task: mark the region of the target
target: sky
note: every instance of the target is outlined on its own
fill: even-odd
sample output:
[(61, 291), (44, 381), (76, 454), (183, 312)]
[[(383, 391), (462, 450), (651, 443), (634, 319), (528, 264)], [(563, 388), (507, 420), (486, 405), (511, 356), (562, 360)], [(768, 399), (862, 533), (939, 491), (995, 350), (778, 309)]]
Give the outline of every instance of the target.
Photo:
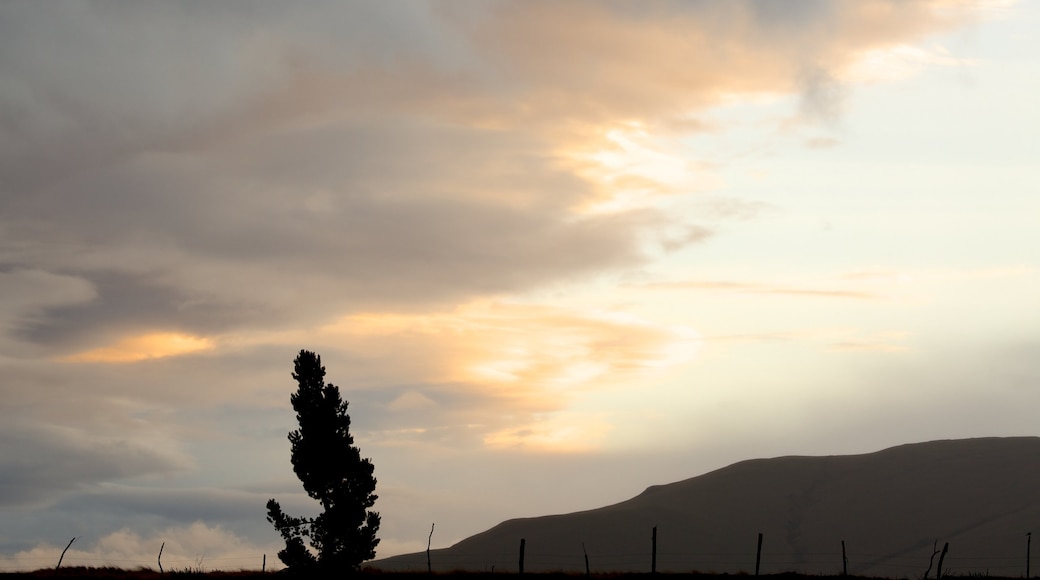
[(270, 497), (291, 513), (316, 514), (288, 462), (293, 359), (302, 348), (317, 352), (349, 404), (356, 443), (376, 466), (381, 556), (448, 546), (508, 518), (569, 512), (623, 501), (643, 490), (755, 457), (863, 453), (918, 440), (1040, 434), (1040, 139), (1040, 3), (986, 0), (478, 1), (9, 2), (0, 8), (0, 570), (50, 567), (75, 536), (62, 565), (154, 566), (161, 543), (165, 569), (227, 569), (276, 567), (280, 538), (263, 517)]

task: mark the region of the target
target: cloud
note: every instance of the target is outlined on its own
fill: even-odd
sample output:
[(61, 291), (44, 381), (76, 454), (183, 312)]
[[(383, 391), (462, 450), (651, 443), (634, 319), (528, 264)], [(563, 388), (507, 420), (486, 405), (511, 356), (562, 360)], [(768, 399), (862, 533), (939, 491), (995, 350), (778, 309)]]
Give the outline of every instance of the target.
[(152, 333), (121, 339), (117, 344), (87, 351), (66, 357), (62, 360), (68, 362), (130, 362), (153, 358), (159, 358), (182, 355), (188, 353), (213, 348), (210, 340), (177, 333)]
[(26, 356), (31, 356), (18, 341), (9, 339), (12, 335), (16, 335), (23, 328), (40, 323), (48, 311), (55, 309), (88, 302), (96, 298), (96, 288), (88, 281), (75, 276), (55, 274), (36, 269), (11, 269), (7, 271), (0, 269), (0, 287), (4, 288), (4, 300), (0, 307), (0, 343), (5, 344), (5, 350), (13, 356), (18, 349)]
[[(16, 508), (88, 497), (104, 508), (174, 519), (171, 501), (126, 491), (122, 505), (99, 489), (106, 483), (143, 485), (159, 478), (229, 476), (206, 451), (239, 444), (236, 470), (285, 444), (289, 361), (301, 345), (323, 352), (333, 381), (349, 385), (359, 430), (378, 449), (595, 450), (613, 418), (573, 405), (587, 396), (689, 361), (701, 341), (692, 331), (609, 312), (548, 306), (536, 298), (573, 283), (631, 274), (668, 252), (711, 239), (703, 220), (755, 218), (762, 205), (737, 200), (689, 202), (703, 214), (679, 215), (668, 202), (719, 187), (716, 167), (673, 148), (689, 135), (726, 128), (698, 120), (708, 108), (740, 96), (802, 95), (803, 111), (827, 120), (839, 115), (846, 85), (859, 79), (856, 66), (882, 55), (901, 55), (915, 66), (953, 64), (937, 49), (909, 55), (902, 47), (981, 16), (932, 1), (764, 2), (521, 2), (230, 4), (115, 3), (102, 0), (73, 4), (0, 2), (0, 371), (6, 379), (0, 408), (2, 501)], [(157, 542), (183, 536), (183, 558), (233, 551), (245, 533), (181, 520), (173, 527), (112, 533), (96, 552), (152, 562)], [(854, 299), (874, 296), (856, 289), (723, 282), (706, 289)], [(183, 513), (206, 518), (202, 505), (231, 522), (247, 500), (206, 491), (234, 506), (226, 512), (190, 497)], [(51, 556), (53, 546), (22, 554)]]
[[(732, 94), (803, 92), (805, 108), (825, 117), (836, 113), (832, 81), (866, 52), (907, 42), (974, 16), (945, 11), (932, 2), (804, 3), (779, 11), (761, 3), (651, 3), (639, 9), (613, 3), (573, 2), (564, 7), (519, 2), (449, 3), (433, 7), (320, 3), (299, 11), (269, 4), (185, 8), (145, 2), (127, 11), (102, 1), (64, 9), (17, 4), (3, 6), (0, 114), (5, 120), (0, 167), (0, 245), (8, 267), (85, 280), (96, 288), (96, 297), (48, 307), (19, 326), (16, 337), (69, 354), (103, 348), (135, 334), (178, 333), (202, 337), (228, 331), (310, 324), (328, 312), (441, 306), (491, 294), (520, 292), (646, 264), (649, 242), (671, 250), (708, 238), (700, 224), (675, 224), (652, 200), (712, 183), (691, 160), (667, 155), (655, 140), (655, 128), (678, 124)], [(623, 136), (625, 159), (613, 169), (589, 157), (616, 147)], [(610, 214), (582, 211), (609, 206)]]
[[(168, 336), (152, 337), (56, 362), (48, 359), (4, 363), (8, 384), (0, 414), (23, 419), (5, 422), (4, 441), (23, 441), (5, 455), (4, 497), (13, 506), (51, 504), (72, 493), (87, 493), (106, 481), (134, 482), (213, 469), (200, 451), (261, 442), (271, 450), (255, 457), (239, 450), (243, 470), (254, 470), (249, 461), (266, 461), (285, 445), (285, 434), (292, 426), (286, 400), (293, 387), (289, 374), (294, 349), (303, 346), (321, 351), (330, 370), (329, 380), (347, 387), (347, 398), (359, 412), (355, 422), (360, 437), (378, 448), (455, 448), (510, 447), (537, 450), (593, 449), (604, 430), (602, 416), (579, 420), (566, 407), (588, 395), (690, 360), (698, 348), (698, 338), (689, 329), (656, 325), (618, 312), (573, 310), (536, 304), (480, 302), (441, 312), (409, 314), (375, 312), (349, 315), (316, 330), (272, 337), (261, 334), (245, 342), (226, 336), (205, 351), (173, 353), (154, 349), (168, 349)], [(102, 501), (95, 495), (83, 501)]]
[[(53, 354), (77, 350), (99, 349), (133, 336), (167, 333), (171, 335), (210, 334), (247, 322), (248, 307), (222, 301), (219, 297), (166, 283), (146, 274), (123, 273), (106, 270), (93, 271), (78, 269), (66, 274), (50, 274), (75, 279), (91, 289), (90, 296), (78, 301), (42, 306), (32, 317), (23, 317), (13, 329), (12, 338), (25, 342), (46, 347)], [(109, 256), (114, 263), (122, 256)], [(67, 257), (75, 260), (74, 254)]]
[[(136, 487), (124, 484), (102, 484), (65, 497), (54, 506), (57, 511), (93, 517), (99, 513), (124, 516), (158, 518), (163, 524), (188, 525), (201, 520), (221, 521), (225, 526), (245, 522), (254, 526), (262, 517), (266, 501), (275, 490), (265, 490), (269, 493), (237, 489), (206, 487)], [(292, 501), (294, 509), (299, 502)]]
[[(265, 552), (278, 551), (273, 545), (260, 546), (247, 542), (219, 527), (197, 522), (188, 525), (167, 528), (146, 537), (127, 529), (112, 532), (92, 542), (82, 539), (71, 546), (62, 561), (62, 566), (115, 567), (126, 569), (147, 568), (158, 570), (160, 546), (162, 549), (161, 563), (165, 571), (192, 572), (216, 569), (227, 570), (262, 568)], [(61, 554), (62, 547), (49, 544), (41, 544), (35, 547), (0, 557), (0, 568), (7, 570), (34, 570), (48, 567), (57, 561), (55, 554)], [(268, 569), (274, 570), (282, 568), (281, 562), (272, 557), (267, 563)]]
[(840, 116), (847, 94), (847, 88), (841, 85), (829, 72), (819, 69), (812, 69), (802, 73), (800, 111), (803, 117), (809, 120), (833, 125)]
[(0, 471), (3, 475), (0, 479), (0, 504), (9, 507), (53, 501), (58, 495), (100, 482), (176, 472), (189, 466), (192, 461), (176, 449), (165, 448), (153, 440), (133, 438), (111, 434), (90, 433), (79, 427), (62, 427), (51, 425), (29, 424), (5, 413), (6, 419), (0, 430)]
[(613, 428), (612, 422), (603, 414), (555, 413), (546, 417), (537, 417), (529, 424), (519, 428), (506, 428), (489, 433), (484, 438), (484, 444), (493, 449), (509, 450), (540, 453), (586, 453), (599, 450), (605, 437)]
[(944, 47), (925, 48), (907, 45), (898, 45), (888, 48), (868, 51), (851, 69), (847, 74), (850, 79), (875, 82), (899, 80), (911, 76), (926, 66), (967, 67), (979, 64), (977, 60), (952, 57)]
[[(606, 389), (693, 359), (699, 347), (699, 336), (689, 328), (659, 325), (617, 312), (573, 310), (536, 304), (479, 301), (446, 312), (409, 315), (377, 312), (346, 316), (311, 338), (314, 342), (348, 354), (354, 362), (329, 379), (355, 385), (382, 385), (377, 391), (360, 393), (369, 408), (375, 404), (385, 409), (379, 424), (367, 426), (387, 437), (431, 441), (444, 437), (502, 445), (505, 440), (523, 439), (524, 428), (548, 442), (547, 424), (563, 425), (567, 405), (591, 392)], [(560, 446), (573, 445), (585, 437), (586, 429), (550, 429)], [(587, 428), (602, 433), (602, 420), (589, 420)]]

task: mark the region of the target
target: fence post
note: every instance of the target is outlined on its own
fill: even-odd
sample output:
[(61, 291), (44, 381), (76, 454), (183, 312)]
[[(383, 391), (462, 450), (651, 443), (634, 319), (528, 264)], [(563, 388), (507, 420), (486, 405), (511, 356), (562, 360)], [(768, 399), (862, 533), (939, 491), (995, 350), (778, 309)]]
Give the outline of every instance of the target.
[(1030, 578), (1030, 567), (1031, 545), (1031, 532), (1027, 532), (1027, 545), (1026, 568), (1026, 579)]
[(758, 533), (757, 549), (756, 553), (755, 576), (759, 576), (761, 557), (761, 553), (763, 538), (763, 533)]
[(657, 526), (652, 527), (652, 552), (651, 573), (655, 574), (657, 570)]
[(266, 571), (266, 553), (263, 554), (262, 565), (262, 573), (265, 573)]
[(519, 560), (519, 564), (518, 568), (519, 570), (519, 574), (524, 574), (525, 542), (527, 541), (523, 538), (521, 538), (520, 543)]
[(430, 555), (430, 550), (432, 542), (432, 535), (434, 531), (435, 523), (432, 523), (430, 533), (428, 539), (428, 546), (426, 552), (427, 562), (428, 574), (432, 574), (432, 567)]
[(59, 569), (62, 562), (65, 554), (69, 548), (76, 538), (77, 537), (73, 537), (70, 541), (66, 547), (62, 552), (57, 565), (55, 569), (56, 571)]
[(936, 575), (936, 579), (939, 580), (942, 576), (942, 567), (944, 559), (948, 551), (949, 544), (950, 543), (946, 542), (940, 555)]
[(933, 543), (933, 551), (930, 557), (929, 561), (929, 565), (925, 572), (922, 576), (923, 579), (927, 579), (930, 575), (931, 570), (934, 562), (935, 556), (940, 552), (937, 548), (937, 539)]
[(586, 577), (590, 576), (590, 572), (589, 559), (585, 546), (584, 542), (582, 543), (585, 565)]
[(843, 539), (841, 542), (842, 550), (843, 576), (848, 576), (847, 568), (848, 558), (847, 560), (845, 542)]

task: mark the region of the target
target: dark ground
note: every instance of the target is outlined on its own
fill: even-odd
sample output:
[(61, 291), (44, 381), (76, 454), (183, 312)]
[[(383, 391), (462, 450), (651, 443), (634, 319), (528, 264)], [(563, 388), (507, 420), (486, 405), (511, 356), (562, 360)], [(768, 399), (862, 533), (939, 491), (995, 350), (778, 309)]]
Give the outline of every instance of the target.
[[(29, 572), (0, 572), (0, 580), (59, 579), (126, 580), (173, 580), (186, 578), (250, 580), (297, 577), (283, 572), (235, 571), (173, 571), (163, 574), (151, 569), (127, 570), (115, 568), (99, 568), (69, 567), (57, 570), (46, 569)], [(432, 576), (439, 580), (502, 580), (503, 576), (510, 580), (518, 580), (522, 577), (531, 580), (577, 580), (586, 576), (579, 574), (551, 573), (530, 573), (523, 575), (511, 573), (462, 572), (429, 574), (412, 572), (404, 573), (366, 570), (356, 576), (360, 580), (429, 580)], [(703, 574), (694, 572), (688, 574), (608, 573), (593, 574), (587, 578), (594, 580), (748, 580), (754, 577), (747, 574)], [(806, 575), (791, 573), (761, 575), (762, 580), (881, 580), (872, 578), (849, 576)], [(943, 576), (943, 580), (1022, 580), (1019, 576), (1014, 579), (979, 574), (967, 576)]]

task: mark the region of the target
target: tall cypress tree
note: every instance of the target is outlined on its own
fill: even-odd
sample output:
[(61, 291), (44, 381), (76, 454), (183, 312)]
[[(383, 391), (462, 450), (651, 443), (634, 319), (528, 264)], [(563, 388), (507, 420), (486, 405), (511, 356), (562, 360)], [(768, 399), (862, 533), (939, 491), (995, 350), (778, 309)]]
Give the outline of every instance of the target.
[[(324, 383), (325, 369), (318, 354), (302, 349), (295, 360), (295, 370), (292, 375), (298, 384), (298, 390), (290, 397), (300, 427), (289, 433), (293, 469), (308, 495), (320, 503), (323, 511), (315, 518), (295, 517), (284, 515), (278, 502), (273, 499), (269, 500), (267, 518), (281, 534), (286, 543), (285, 549), (279, 552), (279, 557), (290, 569), (303, 570), (319, 567), (339, 571), (356, 571), (365, 560), (374, 558), (380, 515), (370, 509), (376, 501), (374, 467), (370, 459), (362, 458), (350, 432), (350, 418), (347, 413), (348, 403), (342, 400), (337, 386)], [(314, 553), (306, 548), (303, 538), (308, 538)]]

